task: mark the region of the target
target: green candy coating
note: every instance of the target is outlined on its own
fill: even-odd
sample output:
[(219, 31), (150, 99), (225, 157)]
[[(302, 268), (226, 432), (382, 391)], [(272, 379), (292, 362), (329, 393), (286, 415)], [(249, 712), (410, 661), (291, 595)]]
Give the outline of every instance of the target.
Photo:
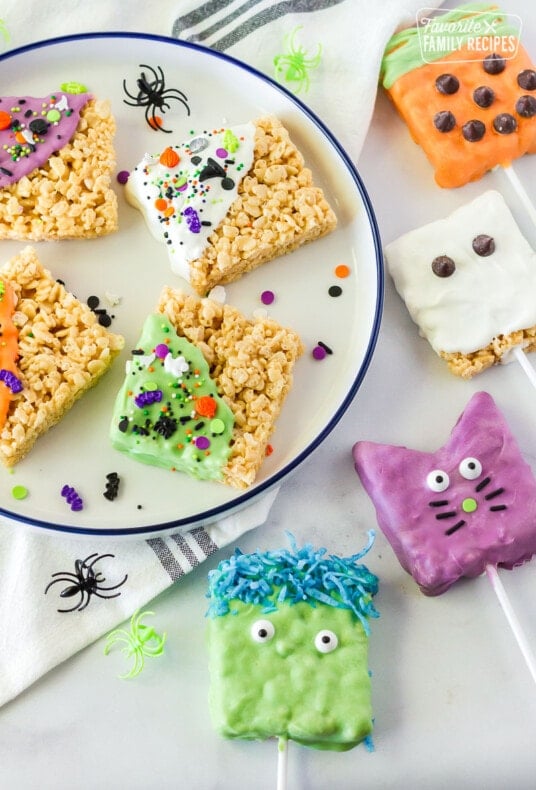
[[(351, 749), (369, 736), (372, 730), (372, 714), (368, 665), (368, 638), (363, 625), (349, 609), (339, 608), (320, 603), (280, 603), (275, 611), (266, 614), (261, 606), (234, 600), (230, 613), (209, 619), (207, 632), (211, 682), (209, 698), (211, 714), (215, 729), (224, 737), (262, 740), (270, 737), (287, 738), (309, 747), (341, 751)], [(315, 637), (326, 628), (338, 638), (338, 646), (330, 652), (320, 652), (315, 645)], [(269, 621), (274, 627), (274, 637), (263, 642), (255, 641), (251, 634), (252, 627), (258, 620)]]

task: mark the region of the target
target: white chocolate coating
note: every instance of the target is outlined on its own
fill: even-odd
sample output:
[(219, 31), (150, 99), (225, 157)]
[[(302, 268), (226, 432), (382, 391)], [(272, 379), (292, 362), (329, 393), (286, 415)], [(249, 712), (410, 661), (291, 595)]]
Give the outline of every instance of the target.
[[(385, 248), (387, 264), (398, 292), (404, 301), (412, 318), (435, 351), (470, 353), (486, 347), (496, 336), (536, 326), (536, 255), (522, 234), (500, 193), (490, 190), (456, 210), (446, 218), (427, 224), (400, 237)], [(492, 236), (496, 250), (486, 258), (476, 254), (472, 247), (473, 238), (482, 234)], [(452, 276), (440, 277), (433, 273), (431, 263), (438, 256), (449, 256), (457, 266)]]
[[(221, 222), (236, 198), (240, 182), (250, 169), (253, 162), (255, 127), (252, 122), (219, 131), (196, 134), (187, 141), (171, 146), (179, 156), (179, 162), (173, 167), (160, 163), (158, 155), (147, 154), (129, 175), (125, 190), (128, 201), (141, 211), (153, 236), (166, 244), (173, 272), (189, 281), (190, 262), (200, 257), (207, 246), (209, 237)], [(231, 189), (222, 188), (222, 177), (210, 177), (204, 180), (199, 177), (210, 158), (225, 169), (226, 175), (235, 183)], [(225, 150), (225, 134), (230, 131), (239, 143), (236, 151), (229, 151), (226, 157), (221, 155)], [(195, 212), (201, 226), (194, 233), (184, 213), (185, 209), (190, 213)], [(155, 205), (158, 198), (166, 200), (171, 216), (164, 216), (162, 210)], [(200, 140), (203, 147), (195, 146)]]

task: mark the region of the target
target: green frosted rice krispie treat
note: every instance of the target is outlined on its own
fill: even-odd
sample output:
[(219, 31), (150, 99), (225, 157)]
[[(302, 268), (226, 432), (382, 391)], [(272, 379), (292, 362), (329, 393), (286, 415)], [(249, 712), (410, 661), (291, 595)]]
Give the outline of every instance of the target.
[(208, 640), (210, 655), (210, 708), (215, 729), (224, 737), (261, 740), (271, 737), (293, 740), (310, 747), (343, 751), (351, 748), (368, 738), (372, 730), (372, 716), (368, 662), (368, 618), (379, 616), (371, 600), (378, 590), (378, 578), (357, 561), (370, 549), (348, 558), (341, 558), (307, 545), (299, 549), (291, 538), (291, 549), (243, 554), (238, 550), (209, 574)]

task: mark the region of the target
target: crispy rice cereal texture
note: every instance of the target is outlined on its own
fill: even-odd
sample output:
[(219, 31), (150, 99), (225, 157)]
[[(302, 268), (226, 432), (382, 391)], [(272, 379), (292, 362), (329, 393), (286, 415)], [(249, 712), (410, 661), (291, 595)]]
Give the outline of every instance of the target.
[(109, 332), (99, 324), (95, 314), (58, 283), (40, 263), (33, 248), (27, 247), (0, 269), (0, 279), (9, 281), (17, 300), (13, 320), (19, 332), (19, 356), (17, 364), (23, 386), (22, 392), (13, 396), (5, 423), (0, 434), (0, 459), (8, 468), (18, 463), (31, 448), (38, 437), (61, 419), (79, 397), (92, 387), (109, 368), (113, 360), (123, 347), (123, 337)]
[(486, 347), (469, 354), (441, 352), (440, 356), (446, 361), (451, 372), (455, 375), (468, 379), (490, 367), (501, 362), (503, 356), (516, 347), (522, 348), (524, 352), (536, 351), (536, 325), (530, 328), (498, 336)]
[(257, 472), (264, 460), (267, 444), (284, 401), (292, 385), (292, 371), (295, 362), (304, 350), (301, 340), (295, 332), (284, 328), (271, 319), (265, 318), (250, 322), (235, 308), (205, 298), (193, 297), (165, 286), (156, 309), (168, 317), (178, 333), (200, 349), (209, 365), (211, 376), (235, 417), (231, 454), (223, 472), (225, 484), (244, 489), (253, 483)]
[(113, 142), (115, 123), (108, 101), (91, 99), (82, 109), (78, 126), (73, 138), (41, 167), (0, 191), (0, 239), (15, 239), (35, 241), (99, 237), (117, 230), (117, 198), (110, 185), (115, 163)]
[(204, 295), (217, 284), (225, 284), (237, 279), (243, 274), (272, 259), (295, 249), (304, 243), (318, 238), (335, 229), (337, 220), (321, 189), (314, 186), (311, 171), (305, 167), (303, 157), (290, 139), (288, 132), (276, 118), (268, 117), (256, 121), (254, 161), (250, 170), (240, 183), (237, 197), (223, 221), (209, 238), (209, 245), (204, 255), (190, 263), (191, 284), (200, 295)]

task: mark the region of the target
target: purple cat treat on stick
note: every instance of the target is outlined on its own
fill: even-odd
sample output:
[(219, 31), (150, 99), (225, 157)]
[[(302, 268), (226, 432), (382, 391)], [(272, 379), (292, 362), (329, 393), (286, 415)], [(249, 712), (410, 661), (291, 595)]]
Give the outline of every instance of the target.
[(529, 560), (536, 552), (536, 479), (531, 468), (522, 456), (517, 443), (493, 398), (487, 392), (478, 392), (471, 399), (456, 423), (447, 442), (435, 452), (426, 452), (403, 447), (364, 441), (357, 442), (353, 448), (354, 465), (361, 481), (375, 508), (378, 522), (402, 566), (414, 579), (424, 594), (433, 596), (441, 594), (462, 577), (472, 578), (487, 573), (536, 682), (536, 664), (498, 576), (497, 568), (511, 569)]

